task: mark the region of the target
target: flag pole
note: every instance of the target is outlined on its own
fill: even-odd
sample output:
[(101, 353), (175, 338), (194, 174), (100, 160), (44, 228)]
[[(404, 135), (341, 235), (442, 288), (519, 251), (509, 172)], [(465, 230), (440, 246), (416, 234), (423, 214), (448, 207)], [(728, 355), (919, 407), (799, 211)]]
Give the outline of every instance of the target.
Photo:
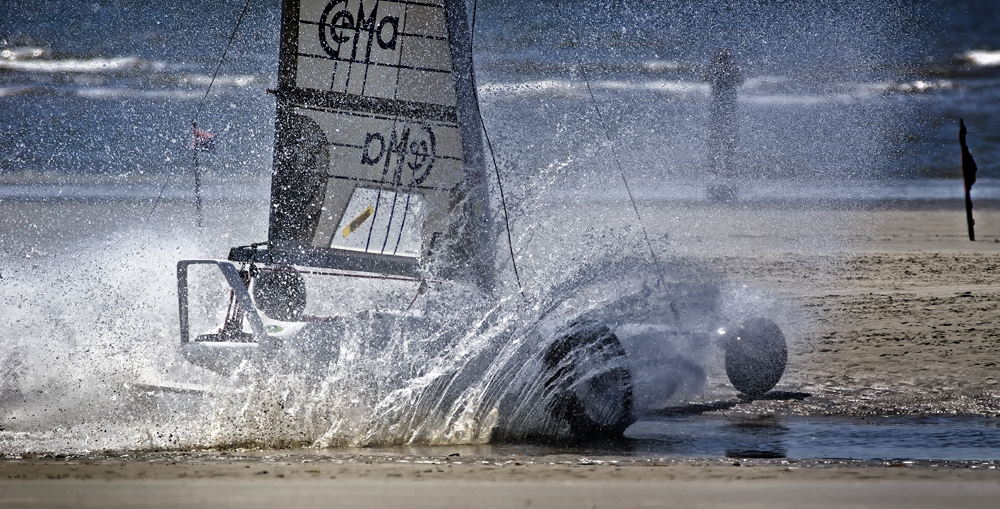
[(968, 235), (970, 241), (975, 241), (975, 237), (974, 226), (975, 223), (972, 212), (973, 206), (970, 193), (970, 189), (966, 188), (965, 193), (965, 202), (966, 216), (968, 228)]
[(194, 163), (194, 179), (196, 199), (196, 223), (198, 228), (202, 228), (202, 202), (200, 192), (201, 184), (199, 164), (198, 153), (199, 149), (197, 135), (197, 126), (196, 121), (192, 121), (192, 133), (193, 139), (192, 148)]

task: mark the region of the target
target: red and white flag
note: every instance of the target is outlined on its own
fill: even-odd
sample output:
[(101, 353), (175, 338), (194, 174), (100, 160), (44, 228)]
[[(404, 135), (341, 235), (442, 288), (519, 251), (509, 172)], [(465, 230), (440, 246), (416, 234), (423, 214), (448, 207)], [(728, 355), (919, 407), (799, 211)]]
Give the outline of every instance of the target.
[(193, 127), (193, 135), (192, 148), (195, 150), (209, 151), (215, 149), (215, 142), (216, 134)]

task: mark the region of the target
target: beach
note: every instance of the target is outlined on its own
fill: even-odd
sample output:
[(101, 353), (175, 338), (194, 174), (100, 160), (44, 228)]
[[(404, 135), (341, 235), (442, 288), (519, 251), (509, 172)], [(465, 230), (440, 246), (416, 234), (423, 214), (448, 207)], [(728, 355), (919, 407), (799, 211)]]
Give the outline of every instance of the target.
[[(956, 203), (899, 206), (827, 207), (744, 203), (724, 206), (690, 205), (644, 207), (666, 219), (648, 223), (651, 236), (669, 245), (673, 256), (697, 261), (725, 281), (747, 285), (766, 297), (789, 339), (789, 363), (776, 393), (797, 395), (732, 404), (724, 411), (728, 419), (780, 419), (785, 416), (976, 416), (993, 418), (1000, 415), (1000, 388), (997, 384), (1000, 290), (1000, 210), (988, 202), (976, 209), (978, 241), (967, 240), (963, 212)], [(416, 453), (405, 449), (138, 452), (10, 455), (0, 461), (0, 504), (9, 507), (104, 506), (160, 507), (197, 505), (256, 507), (281, 503), (308, 507), (333, 497), (358, 507), (508, 507), (532, 505), (637, 507), (645, 504), (762, 507), (855, 505), (930, 507), (948, 502), (967, 507), (988, 506), (1000, 490), (997, 462), (861, 461), (809, 459), (590, 457), (571, 454), (517, 455), (465, 446), (434, 446)], [(190, 203), (117, 200), (8, 200), (0, 202), (0, 235), (7, 243), (9, 256), (33, 256), (37, 263), (56, 263), (74, 257), (74, 246), (104, 243), (148, 220), (161, 224), (174, 217), (168, 231), (191, 229)], [(206, 207), (207, 227), (220, 228), (246, 205), (238, 201), (212, 201)], [(733, 396), (721, 375), (710, 372), (706, 401)], [(262, 227), (263, 217), (243, 216), (251, 228), (238, 229), (225, 241), (240, 242)], [(72, 231), (73, 245), (59, 245)]]
[[(719, 206), (700, 204), (646, 206), (648, 234), (662, 254), (695, 266), (722, 285), (750, 287), (762, 303), (758, 313), (774, 317), (784, 330), (789, 344), (788, 368), (775, 390), (808, 394), (804, 397), (739, 404), (734, 412), (800, 415), (949, 415), (1000, 416), (1000, 377), (997, 373), (1000, 305), (1000, 208), (989, 201), (976, 209), (978, 241), (969, 241), (960, 203), (910, 204), (904, 207), (887, 205), (863, 207), (748, 204)], [(115, 241), (138, 251), (124, 256), (149, 256), (169, 268), (182, 248), (202, 257), (224, 256), (225, 247), (258, 241), (266, 230), (266, 218), (253, 201), (217, 200), (206, 203), (204, 235), (196, 238), (190, 201), (42, 199), (0, 201), (0, 233), (9, 260), (28, 259), (34, 267), (76, 263), (96, 249), (103, 256), (116, 252)], [(574, 207), (553, 212), (553, 220), (537, 226), (537, 238), (557, 235), (582, 230), (576, 223), (621, 213), (622, 203), (587, 207), (587, 216)], [(704, 400), (732, 395), (719, 361), (709, 368), (709, 384)], [(519, 266), (526, 281), (548, 269), (537, 258)], [(31, 277), (31, 268), (22, 268), (2, 274), (8, 283)], [(190, 234), (192, 246), (174, 246)], [(97, 275), (80, 274), (82, 284)]]
[(272, 507), (279, 504), (300, 507), (615, 507), (870, 507), (992, 507), (1000, 490), (996, 462), (936, 462), (920, 461), (864, 462), (840, 460), (769, 460), (732, 458), (673, 460), (587, 457), (556, 455), (540, 457), (451, 454), (445, 457), (368, 451), (340, 452), (312, 451), (156, 452), (121, 456), (75, 456), (0, 460), (0, 503), (5, 507)]
[[(804, 401), (756, 402), (751, 409), (809, 414), (893, 415), (958, 414), (997, 416), (1000, 411), (998, 372), (1000, 329), (995, 317), (1000, 316), (1000, 217), (995, 209), (977, 210), (977, 242), (969, 241), (961, 208), (945, 207), (828, 212), (827, 222), (859, 225), (826, 253), (810, 249), (811, 239), (798, 239), (804, 250), (770, 247), (761, 232), (751, 250), (755, 256), (722, 256), (711, 263), (732, 279), (770, 289), (776, 300), (797, 302), (803, 328), (791, 333), (806, 341), (791, 339), (789, 368), (780, 386), (812, 394)], [(788, 225), (760, 220), (774, 231), (795, 231), (793, 211), (771, 216)], [(800, 225), (818, 225), (807, 217)]]
[[(497, 257), (481, 269), (501, 282), (496, 301), (435, 287), (401, 288), (338, 282), (309, 302), (325, 302), (342, 325), (335, 346), (292, 362), (252, 362), (229, 378), (192, 365), (178, 348), (177, 261), (225, 259), (230, 248), (268, 240), (271, 171), (281, 173), (280, 140), (297, 130), (282, 120), (286, 89), (354, 94), (313, 78), (329, 73), (327, 30), (338, 40), (332, 20), (281, 35), (288, 18), (274, 1), (244, 7), (188, 1), (149, 4), (141, 12), (117, 4), (81, 9), (73, 2), (57, 0), (41, 7), (19, 2), (0, 25), (0, 166), (0, 312), (0, 507), (346, 506), (351, 507), (994, 507), (1000, 493), (1000, 324), (1000, 181), (996, 173), (1000, 70), (994, 2), (842, 2), (822, 8), (778, 2), (662, 2), (613, 5), (472, 2), (469, 33), (407, 45), (406, 14), (378, 17), (379, 4), (358, 12), (382, 49), (438, 57), (457, 47), (462, 66), (460, 109), (462, 152), (443, 149), (456, 136), (429, 135), (426, 172), (462, 160), (489, 189)], [(630, 373), (639, 419), (620, 440), (599, 443), (483, 443), (505, 415), (499, 398), (533, 377), (530, 361), (573, 320), (595, 317), (615, 327), (631, 357)], [(788, 366), (774, 390), (753, 401), (742, 399), (725, 374), (723, 338), (755, 316), (777, 323), (788, 342)], [(736, 171), (710, 176), (705, 166), (715, 92), (705, 79), (706, 64), (723, 49), (733, 54), (737, 86), (729, 106)], [(359, 124), (325, 140), (340, 154), (327, 173), (352, 160), (371, 165), (370, 142), (396, 137), (398, 117), (385, 133)], [(981, 165), (974, 190), (977, 241), (967, 239), (956, 139), (960, 118), (968, 127), (968, 146)], [(205, 290), (189, 303), (198, 333), (216, 331), (229, 291), (223, 284), (218, 298)], [(309, 54), (286, 49), (319, 35), (316, 72), (290, 72), (278, 49), (304, 63)], [(396, 76), (391, 100), (434, 98)], [(423, 321), (373, 316), (398, 310), (406, 302)], [(737, 200), (712, 202), (710, 190), (732, 185)], [(530, 413), (542, 399), (524, 397), (513, 402)], [(332, 135), (355, 122), (319, 122)], [(400, 172), (411, 130), (400, 141)], [(300, 362), (321, 367), (305, 377)], [(536, 411), (528, 424), (553, 417)]]

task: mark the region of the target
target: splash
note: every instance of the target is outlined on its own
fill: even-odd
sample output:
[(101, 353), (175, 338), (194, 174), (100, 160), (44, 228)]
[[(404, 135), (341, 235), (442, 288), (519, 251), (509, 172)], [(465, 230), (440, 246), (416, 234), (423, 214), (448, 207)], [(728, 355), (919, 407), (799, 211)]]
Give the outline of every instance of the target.
[(592, 258), (579, 268), (551, 274), (522, 297), (513, 291), (497, 302), (460, 288), (444, 286), (428, 294), (419, 318), (370, 313), (315, 332), (304, 348), (286, 351), (267, 362), (247, 362), (228, 379), (189, 365), (178, 356), (173, 260), (204, 256), (197, 243), (180, 231), (151, 233), (128, 228), (100, 243), (5, 260), (5, 306), (11, 310), (8, 340), (0, 353), (3, 381), (0, 391), (0, 452), (134, 450), (306, 446), (327, 447), (486, 443), (500, 435), (517, 441), (541, 434), (552, 439), (571, 435), (566, 423), (553, 421), (551, 395), (536, 390), (546, 371), (541, 363), (547, 349), (569, 323), (582, 319), (597, 320), (620, 332), (635, 378), (637, 414), (688, 396), (703, 386), (713, 327), (721, 320), (720, 289), (709, 273), (681, 260), (669, 263), (669, 289), (656, 288), (655, 266), (627, 252)]

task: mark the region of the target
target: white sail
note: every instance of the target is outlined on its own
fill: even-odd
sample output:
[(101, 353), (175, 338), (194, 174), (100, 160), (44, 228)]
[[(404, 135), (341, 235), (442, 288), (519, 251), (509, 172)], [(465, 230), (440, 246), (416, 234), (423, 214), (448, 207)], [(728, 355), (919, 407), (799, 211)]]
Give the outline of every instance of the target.
[[(469, 35), (464, 0), (387, 1), (383, 0), (286, 0), (283, 10), (275, 148), (269, 239), (273, 251), (302, 254), (286, 260), (297, 264), (411, 274), (432, 258), (452, 267), (478, 265), (491, 251), (491, 227), (473, 79)], [(486, 272), (482, 266), (466, 272)]]

